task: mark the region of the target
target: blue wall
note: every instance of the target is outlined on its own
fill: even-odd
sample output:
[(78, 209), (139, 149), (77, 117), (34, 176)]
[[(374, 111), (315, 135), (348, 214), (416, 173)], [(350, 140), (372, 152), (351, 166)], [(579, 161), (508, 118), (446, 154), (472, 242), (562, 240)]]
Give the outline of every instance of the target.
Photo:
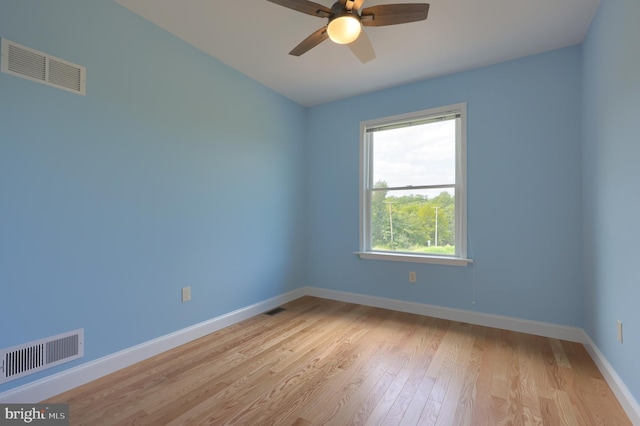
[[(584, 231), (584, 271), (586, 295), (585, 312), (585, 329), (637, 399), (640, 400), (640, 370), (638, 366), (640, 351), (640, 279), (637, 266), (638, 246), (640, 239), (640, 198), (637, 193), (640, 182), (640, 105), (640, 51), (637, 46), (640, 41), (640, 2), (633, 0), (603, 0), (583, 45), (584, 69), (584, 115), (583, 119), (584, 149), (583, 153)], [(625, 336), (623, 345), (618, 342), (616, 336), (616, 320), (622, 321)]]
[[(309, 186), (310, 200), (309, 283), (314, 286), (576, 326), (582, 325), (581, 242), (581, 51), (579, 45), (496, 65), (314, 107), (309, 110)], [(471, 267), (463, 267), (367, 260), (361, 260), (352, 253), (358, 250), (359, 121), (467, 101), (468, 201), (469, 254), (475, 262)], [(417, 271), (417, 284), (408, 284), (408, 271)]]
[[(82, 327), (86, 329), (86, 358), (50, 371), (46, 375), (114, 352), (305, 285), (584, 327), (636, 397), (640, 397), (640, 372), (634, 363), (640, 350), (638, 301), (640, 292), (633, 263), (640, 232), (634, 222), (640, 212), (634, 184), (640, 181), (637, 108), (640, 91), (639, 30), (640, 4), (632, 0), (603, 0), (584, 44), (305, 109), (191, 47), (110, 0), (17, 0), (0, 2), (0, 36), (88, 67), (86, 98), (0, 73), (0, 348)], [(462, 102), (468, 103), (468, 204), (469, 250), (474, 266), (458, 267), (358, 259), (358, 142), (360, 121)], [(615, 339), (615, 320), (624, 321), (626, 336), (622, 346)], [(192, 285), (193, 301), (180, 304), (180, 287)], [(45, 376), (40, 374), (0, 386), (0, 392)], [(408, 284), (408, 271), (417, 271), (418, 283)]]
[[(0, 1), (0, 36), (87, 67), (87, 93), (85, 97), (0, 73), (0, 346), (4, 348), (84, 326), (86, 338), (84, 363), (299, 287), (304, 277), (305, 212), (304, 207), (305, 109), (190, 46), (110, 0)], [(191, 285), (193, 301), (180, 303), (180, 287)], [(43, 374), (0, 385), (0, 392), (35, 379)]]

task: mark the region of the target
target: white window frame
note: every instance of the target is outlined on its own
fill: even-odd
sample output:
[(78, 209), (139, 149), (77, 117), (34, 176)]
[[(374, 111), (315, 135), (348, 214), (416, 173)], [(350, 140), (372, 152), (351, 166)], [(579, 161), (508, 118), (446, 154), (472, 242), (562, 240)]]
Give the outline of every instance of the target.
[[(466, 185), (466, 103), (452, 105), (424, 110), (415, 112), (365, 121), (360, 123), (360, 227), (360, 251), (355, 253), (364, 259), (371, 259), (464, 266), (468, 265), (472, 260), (467, 258), (467, 218)], [(371, 207), (373, 180), (372, 171), (372, 139), (367, 132), (368, 128), (385, 126), (419, 120), (435, 118), (453, 114), (459, 115), (456, 127), (456, 171), (455, 194), (455, 234), (456, 256), (449, 256), (426, 254), (379, 251), (372, 250), (371, 243)]]

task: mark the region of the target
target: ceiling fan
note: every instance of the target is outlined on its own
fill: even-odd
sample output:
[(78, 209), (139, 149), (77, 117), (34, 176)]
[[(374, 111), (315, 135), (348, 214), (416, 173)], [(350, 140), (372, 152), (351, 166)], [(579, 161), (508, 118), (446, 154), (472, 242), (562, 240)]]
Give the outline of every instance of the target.
[(291, 50), (290, 55), (299, 56), (305, 53), (328, 38), (339, 44), (346, 44), (363, 64), (375, 58), (375, 52), (368, 37), (361, 26), (385, 26), (419, 21), (427, 19), (429, 4), (424, 3), (392, 4), (374, 6), (363, 9), (359, 12), (364, 0), (337, 0), (331, 8), (306, 0), (267, 0), (273, 3), (310, 15), (328, 19), (328, 24), (313, 33)]

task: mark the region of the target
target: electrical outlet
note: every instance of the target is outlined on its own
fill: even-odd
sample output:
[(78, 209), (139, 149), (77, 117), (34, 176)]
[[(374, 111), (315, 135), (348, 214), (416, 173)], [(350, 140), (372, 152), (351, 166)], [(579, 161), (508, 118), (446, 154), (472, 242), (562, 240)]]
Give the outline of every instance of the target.
[(622, 323), (619, 319), (617, 322), (617, 337), (619, 342), (622, 343), (623, 343), (623, 328)]
[(181, 288), (182, 300), (183, 303), (188, 301), (191, 300), (191, 287), (189, 286), (185, 287)]
[(417, 278), (416, 273), (417, 272), (409, 272), (409, 282), (412, 283), (416, 283)]

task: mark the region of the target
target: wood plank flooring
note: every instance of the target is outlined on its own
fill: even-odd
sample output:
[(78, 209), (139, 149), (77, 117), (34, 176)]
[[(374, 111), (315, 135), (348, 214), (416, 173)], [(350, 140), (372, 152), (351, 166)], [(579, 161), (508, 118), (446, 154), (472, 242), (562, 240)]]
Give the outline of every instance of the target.
[(575, 343), (415, 315), (309, 297), (305, 297), (282, 306), (287, 309), (275, 315), (259, 315), (52, 398), (46, 402), (69, 403), (71, 425), (273, 425), (631, 425), (626, 415), (583, 346)]

